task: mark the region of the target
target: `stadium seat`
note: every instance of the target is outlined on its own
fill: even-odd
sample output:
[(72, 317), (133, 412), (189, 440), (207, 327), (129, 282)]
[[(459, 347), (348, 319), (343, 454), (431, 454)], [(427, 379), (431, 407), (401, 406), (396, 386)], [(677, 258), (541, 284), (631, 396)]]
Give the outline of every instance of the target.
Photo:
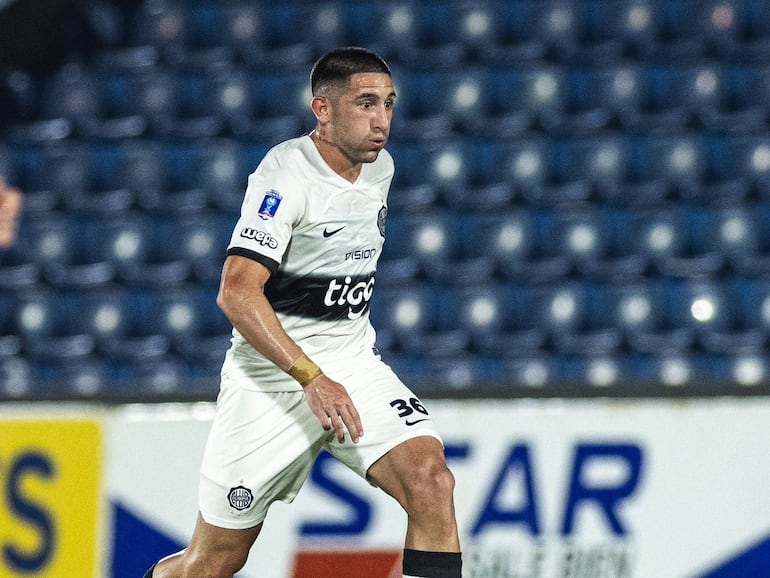
[(697, 198), (706, 174), (707, 166), (707, 157), (703, 139), (698, 132), (669, 135), (650, 135), (631, 138), (631, 144), (629, 177), (624, 185), (627, 202), (631, 204), (653, 205), (667, 199), (688, 199)]
[(620, 119), (622, 125), (626, 130), (644, 132), (669, 132), (686, 129), (689, 124), (698, 119), (702, 110), (712, 108), (719, 100), (723, 89), (722, 80), (716, 67), (705, 63), (692, 65), (679, 64), (663, 65), (648, 65), (643, 69), (642, 80), (644, 84), (642, 91), (644, 98), (635, 109), (625, 111)]
[(5, 357), (0, 357), (0, 394), (5, 399), (11, 400), (24, 399), (35, 399), (33, 370), (31, 361), (24, 355), (13, 355)]
[(696, 23), (707, 49), (712, 53), (722, 57), (730, 57), (735, 55), (740, 45), (742, 35), (746, 25), (745, 20), (746, 16), (744, 0), (708, 0), (699, 4)]
[(63, 67), (50, 77), (43, 92), (42, 118), (49, 119), (63, 118), (72, 123), (76, 131), (83, 131), (88, 134), (88, 123), (93, 120), (99, 120), (103, 115), (103, 105), (100, 98), (101, 92), (96, 79), (92, 73), (83, 66), (73, 63)]
[(740, 34), (740, 41), (739, 50), (743, 58), (750, 59), (761, 63), (767, 61), (767, 57), (770, 52), (770, 8), (764, 0), (745, 0), (745, 11), (744, 26)]
[(612, 132), (593, 136), (584, 136), (562, 140), (556, 146), (557, 157), (553, 160), (558, 181), (566, 183), (582, 183), (590, 189), (581, 193), (585, 196), (591, 196), (603, 201), (614, 201), (623, 194), (625, 184), (629, 179), (630, 147), (627, 139), (624, 135)]
[(386, 243), (383, 252), (383, 258), (392, 260), (411, 259), (419, 266), (419, 274), (425, 279), (441, 281), (450, 281), (455, 274), (453, 260), (458, 253), (455, 245), (457, 241), (455, 232), (457, 228), (455, 215), (448, 211), (434, 208), (420, 213), (405, 214), (396, 219), (391, 219), (386, 228)]
[(387, 351), (391, 350), (404, 354), (414, 355), (420, 357), (446, 357), (466, 351), (470, 344), (470, 335), (461, 329), (441, 327), (438, 317), (439, 296), (447, 289), (421, 284), (409, 284), (396, 287), (379, 287), (375, 292), (371, 308), (372, 322), (378, 334), (377, 345)]
[(98, 286), (111, 282), (115, 277), (115, 267), (99, 254), (104, 240), (94, 236), (95, 228), (92, 221), (85, 219), (78, 219), (63, 213), (52, 213), (29, 221), (25, 235), (30, 261), (39, 266), (44, 279), (49, 283), (57, 286), (66, 287), (78, 286), (83, 287)]
[(770, 103), (770, 68), (762, 64), (730, 63), (722, 66), (722, 88), (716, 101), (710, 106), (699, 111), (699, 120), (706, 129), (739, 134), (749, 132), (766, 121)]
[(536, 355), (545, 350), (548, 344), (548, 333), (534, 311), (535, 301), (533, 292), (527, 287), (514, 287), (505, 284), (490, 283), (476, 287), (459, 290), (451, 294), (451, 300), (447, 307), (451, 306), (457, 308), (441, 310), (445, 316), (453, 315), (455, 324), (471, 334), (471, 346), (484, 358), (508, 360), (528, 355)]
[(646, 41), (641, 47), (645, 58), (663, 57), (669, 60), (681, 61), (694, 59), (704, 56), (707, 48), (702, 27), (696, 22), (699, 14), (698, 7), (700, 0), (681, 0), (677, 2), (669, 2), (665, 0), (651, 0), (651, 12), (655, 25), (647, 36)]
[[(766, 318), (763, 313), (763, 307), (768, 304), (762, 301), (768, 299), (767, 288), (759, 286), (755, 283), (737, 279), (726, 282), (685, 282), (673, 289), (682, 294), (681, 301), (689, 305), (683, 313), (684, 323), (693, 326), (697, 334), (699, 344), (706, 352), (729, 355), (758, 353), (762, 351), (767, 341), (767, 333)], [(756, 301), (747, 301), (746, 292), (751, 292)]]
[(640, 53), (657, 34), (658, 14), (655, 3), (648, 0), (629, 0), (621, 2), (614, 0), (588, 0), (582, 3), (584, 23), (578, 54), (595, 62), (605, 62), (618, 59), (626, 55), (637, 57)]
[(525, 135), (511, 140), (499, 148), (498, 169), (502, 177), (512, 188), (515, 195), (521, 195), (526, 202), (536, 206), (549, 206), (586, 200), (592, 195), (591, 183), (579, 174), (575, 174), (569, 169), (573, 164), (573, 151), (568, 141), (560, 141), (540, 135), (532, 135), (531, 139)]
[(762, 276), (769, 270), (770, 264), (770, 207), (764, 202), (754, 204), (747, 204), (742, 207), (726, 208), (712, 212), (713, 226), (718, 233), (717, 237), (722, 240), (720, 249), (724, 252), (733, 271), (745, 276)]
[(637, 251), (647, 256), (655, 270), (660, 274), (676, 277), (692, 277), (712, 275), (718, 273), (726, 263), (723, 255), (707, 242), (706, 237), (711, 233), (702, 228), (702, 223), (698, 222), (700, 216), (684, 207), (664, 207), (636, 212), (630, 219), (631, 242)]
[(557, 211), (556, 215), (561, 254), (570, 259), (575, 270), (587, 280), (626, 282), (639, 278), (648, 273), (649, 257), (629, 242), (629, 233), (630, 219), (627, 211), (620, 209), (599, 208), (592, 206), (578, 207)]
[(97, 315), (104, 310), (95, 305), (94, 310), (97, 314), (95, 318), (97, 330), (97, 349), (100, 354), (112, 362), (129, 361), (147, 361), (159, 359), (167, 355), (171, 347), (171, 337), (163, 332), (160, 300), (161, 290), (154, 289), (122, 287), (120, 291), (113, 293), (107, 302), (108, 313), (106, 318), (113, 321), (105, 326), (100, 325), (103, 318)]
[(171, 64), (178, 64), (183, 61), (187, 51), (191, 45), (193, 32), (190, 15), (186, 10), (183, 4), (174, 0), (148, 0), (133, 12), (133, 18), (128, 24), (129, 43), (133, 45), (148, 45), (154, 47), (165, 61)]
[(606, 128), (613, 119), (612, 110), (604, 105), (601, 93), (602, 86), (598, 83), (599, 77), (595, 76), (591, 70), (572, 68), (565, 74), (564, 82), (560, 89), (563, 93), (562, 106), (558, 108), (552, 108), (544, 110), (541, 116), (541, 121), (546, 130), (552, 132), (572, 134), (594, 134)]
[(498, 271), (505, 279), (535, 283), (553, 280), (568, 274), (571, 269), (571, 260), (559, 248), (552, 215), (538, 211), (511, 211), (497, 216), (489, 214), (469, 221), (469, 229), (466, 234), (477, 243), (471, 248), (478, 251), (487, 246), (489, 252), (475, 253), (476, 257), (492, 256), (496, 261)]
[(62, 292), (55, 293), (49, 290), (39, 289), (19, 296), (15, 313), (15, 325), (23, 344), (23, 351), (29, 356), (39, 359), (56, 359), (79, 358), (89, 355), (95, 350), (95, 340), (82, 323), (76, 295)]
[(14, 314), (16, 302), (15, 296), (11, 294), (0, 293), (0, 359), (16, 355), (20, 352), (22, 343), (16, 327), (16, 320)]
[(667, 283), (661, 279), (650, 280), (617, 285), (607, 290), (608, 306), (614, 319), (613, 325), (621, 330), (626, 344), (635, 352), (641, 354), (663, 355), (689, 351), (695, 346), (695, 333), (692, 327), (677, 323), (676, 316), (687, 305), (678, 301), (670, 300), (666, 290)]
[(614, 324), (611, 312), (607, 307), (607, 292), (599, 285), (564, 283), (538, 290), (536, 308), (540, 318), (549, 332), (551, 340), (557, 351), (565, 354), (598, 355), (611, 354), (622, 345), (623, 334)]

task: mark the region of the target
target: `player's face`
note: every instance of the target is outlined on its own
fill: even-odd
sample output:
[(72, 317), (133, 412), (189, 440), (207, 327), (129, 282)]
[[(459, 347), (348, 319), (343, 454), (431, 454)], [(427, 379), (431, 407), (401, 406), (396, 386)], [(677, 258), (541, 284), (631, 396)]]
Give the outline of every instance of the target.
[(391, 124), (395, 93), (390, 75), (379, 73), (360, 73), (351, 75), (347, 89), (338, 97), (334, 99), (330, 107), (330, 136), (337, 148), (351, 161), (356, 164), (373, 162), (387, 142)]

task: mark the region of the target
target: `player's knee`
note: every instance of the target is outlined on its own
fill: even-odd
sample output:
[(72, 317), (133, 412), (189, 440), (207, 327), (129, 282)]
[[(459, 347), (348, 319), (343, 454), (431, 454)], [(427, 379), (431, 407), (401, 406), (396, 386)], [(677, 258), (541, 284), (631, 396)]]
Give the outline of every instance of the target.
[(245, 564), (247, 559), (246, 555), (236, 554), (232, 552), (220, 553), (215, 555), (199, 556), (191, 552), (184, 557), (184, 571), (182, 575), (197, 578), (232, 578)]
[(434, 511), (444, 505), (452, 505), (455, 483), (455, 479), (452, 473), (443, 461), (434, 461), (420, 465), (411, 480), (412, 489), (410, 493), (412, 497), (411, 504), (413, 508), (420, 509), (425, 508)]

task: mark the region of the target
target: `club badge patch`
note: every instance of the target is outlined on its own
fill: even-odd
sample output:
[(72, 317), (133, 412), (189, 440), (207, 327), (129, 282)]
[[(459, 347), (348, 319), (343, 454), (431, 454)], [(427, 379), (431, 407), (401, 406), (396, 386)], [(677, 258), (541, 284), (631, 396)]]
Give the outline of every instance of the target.
[(271, 189), (266, 192), (263, 200), (258, 212), (258, 215), (261, 219), (266, 220), (272, 219), (275, 215), (281, 202), (282, 198), (280, 193)]
[(383, 206), (379, 211), (377, 221), (378, 226), (380, 234), (384, 239), (385, 235), (386, 222), (387, 212), (387, 207)]
[(250, 489), (243, 486), (237, 486), (230, 489), (228, 493), (228, 500), (231, 507), (236, 510), (241, 511), (248, 509), (253, 502), (253, 495)]

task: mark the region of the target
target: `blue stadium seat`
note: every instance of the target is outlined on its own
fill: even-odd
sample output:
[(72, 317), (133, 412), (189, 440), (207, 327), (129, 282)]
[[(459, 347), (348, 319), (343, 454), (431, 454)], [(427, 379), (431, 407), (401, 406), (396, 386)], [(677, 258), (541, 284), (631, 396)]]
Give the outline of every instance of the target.
[(754, 276), (762, 276), (769, 270), (770, 264), (770, 207), (764, 202), (754, 204), (746, 204), (745, 206), (715, 210), (712, 216), (714, 222), (710, 224), (718, 234), (720, 248), (725, 254), (732, 269), (741, 275)]
[(740, 46), (741, 38), (746, 26), (745, 19), (747, 15), (745, 10), (746, 2), (742, 0), (708, 0), (703, 2), (697, 7), (696, 24), (706, 46), (709, 51), (722, 57), (728, 57), (735, 56)]
[(622, 193), (630, 172), (630, 146), (625, 135), (617, 133), (605, 133), (595, 136), (585, 136), (561, 141), (556, 148), (557, 156), (554, 160), (555, 170), (559, 181), (567, 183), (571, 181), (575, 183), (583, 182), (591, 189), (581, 194), (593, 196), (604, 201), (615, 201)]
[(745, 0), (745, 16), (744, 20), (745, 26), (741, 32), (739, 49), (744, 58), (754, 60), (758, 62), (767, 62), (767, 56), (770, 52), (770, 8), (764, 0)]
[(593, 62), (616, 60), (625, 55), (638, 56), (641, 50), (647, 47), (650, 38), (654, 38), (658, 31), (658, 12), (654, 3), (647, 0), (628, 0), (621, 2), (614, 0), (588, 0), (582, 3), (584, 20), (583, 33), (578, 51), (581, 56), (590, 58)]
[(668, 198), (691, 199), (697, 197), (706, 176), (707, 166), (707, 154), (701, 133), (688, 133), (686, 134), (642, 136), (631, 140), (630, 173), (626, 186), (629, 203), (653, 205)]
[(83, 66), (76, 64), (69, 64), (58, 71), (47, 81), (41, 110), (42, 118), (49, 119), (61, 118), (70, 121), (77, 131), (83, 130), (88, 135), (88, 125), (90, 121), (100, 119), (103, 114), (103, 104), (101, 100), (101, 91), (93, 74)]
[(565, 81), (561, 89), (563, 93), (563, 102), (562, 107), (544, 110), (542, 114), (542, 124), (547, 130), (555, 132), (564, 132), (570, 134), (594, 134), (605, 128), (614, 120), (612, 110), (604, 105), (605, 98), (602, 94), (602, 89), (613, 90), (612, 86), (604, 86), (599, 83), (600, 77), (594, 75), (593, 70), (570, 68), (565, 75)]
[(598, 285), (564, 283), (559, 285), (548, 287), (538, 291), (536, 309), (557, 351), (567, 354), (596, 355), (610, 354), (622, 345), (623, 333), (615, 326), (611, 311), (607, 307), (607, 291)]
[(0, 357), (0, 394), (6, 399), (19, 399), (28, 398), (35, 399), (33, 370), (30, 362), (24, 355), (13, 355), (5, 357)]
[(719, 99), (711, 106), (699, 111), (699, 121), (708, 129), (736, 133), (744, 133), (749, 132), (766, 121), (770, 107), (770, 68), (764, 65), (749, 65), (741, 63), (731, 63), (723, 66), (722, 77), (722, 88)]
[(458, 254), (456, 248), (456, 217), (451, 212), (434, 209), (429, 211), (404, 215), (388, 224), (390, 231), (386, 230), (387, 239), (384, 251), (389, 259), (413, 258), (418, 265), (420, 273), (424, 278), (449, 282), (454, 274), (453, 267), (453, 259)]
[(559, 250), (558, 237), (555, 233), (555, 224), (551, 214), (537, 211), (514, 211), (496, 216), (482, 217), (469, 223), (473, 228), (468, 234), (478, 242), (485, 242), (487, 245), (475, 245), (479, 248), (489, 247), (489, 254), (496, 259), (498, 271), (507, 279), (536, 283), (553, 280), (568, 274), (571, 269), (571, 260)]
[(160, 302), (161, 290), (123, 287), (107, 298), (107, 319), (113, 320), (109, 325), (102, 327), (98, 313), (104, 310), (94, 305), (97, 334), (97, 351), (111, 362), (130, 361), (147, 361), (160, 359), (169, 353), (171, 346), (171, 339), (163, 330)]
[[(247, 183), (248, 177), (262, 158), (250, 158), (248, 149), (238, 140), (221, 138), (202, 141), (186, 152), (189, 156), (188, 174), (189, 184), (186, 188), (199, 188), (205, 191), (210, 205), (225, 210), (240, 209)], [(184, 178), (180, 174), (180, 180)]]
[(706, 237), (712, 232), (703, 229), (703, 224), (698, 222), (699, 215), (682, 206), (664, 207), (640, 211), (631, 217), (631, 241), (638, 252), (647, 255), (652, 265), (658, 273), (675, 277), (693, 277), (717, 274), (725, 264), (724, 256), (706, 241)]
[(156, 302), (154, 307), (157, 317), (148, 321), (150, 331), (166, 336), (170, 343), (171, 349), (183, 359), (197, 361), (209, 360), (221, 364), (225, 352), (230, 344), (232, 326), (216, 304), (216, 288), (206, 288), (188, 285), (154, 296)]
[(183, 61), (187, 51), (192, 42), (193, 29), (191, 19), (183, 4), (174, 0), (150, 0), (142, 3), (141, 7), (133, 12), (133, 19), (128, 24), (129, 43), (133, 45), (148, 45), (154, 47), (165, 61), (172, 64), (178, 64)]
[(126, 215), (118, 221), (107, 223), (101, 226), (104, 237), (104, 258), (115, 264), (120, 280), (125, 284), (133, 286), (152, 287), (171, 287), (186, 282), (191, 276), (192, 264), (186, 260), (185, 250), (189, 243), (188, 239), (179, 237), (181, 228), (178, 222), (163, 217), (153, 218), (141, 213)]
[(722, 97), (723, 83), (718, 69), (707, 62), (690, 65), (679, 64), (665, 65), (649, 65), (644, 68), (642, 79), (644, 83), (643, 92), (644, 98), (635, 109), (626, 111), (621, 117), (621, 123), (627, 130), (649, 132), (669, 132), (686, 129), (688, 125), (698, 118), (701, 110), (713, 108)]
[(138, 115), (145, 119), (150, 134), (154, 136), (161, 136), (169, 134), (172, 130), (177, 119), (181, 114), (181, 97), (182, 87), (176, 71), (172, 67), (160, 66), (152, 66), (138, 70), (125, 73), (125, 103), (122, 109), (125, 114)]
[(623, 332), (625, 341), (632, 351), (642, 354), (664, 355), (690, 351), (695, 346), (695, 333), (692, 327), (677, 323), (677, 315), (687, 304), (670, 299), (667, 290), (667, 283), (660, 279), (645, 281), (618, 285), (608, 291), (608, 308), (613, 316), (613, 324)]
[(380, 287), (375, 292), (371, 308), (371, 318), (378, 335), (377, 345), (386, 351), (391, 350), (421, 357), (446, 357), (464, 352), (470, 346), (470, 335), (462, 329), (442, 327), (439, 322), (438, 311), (439, 296), (446, 290), (423, 284), (411, 284), (397, 287)]
[(21, 339), (18, 334), (14, 312), (16, 304), (16, 296), (11, 294), (0, 293), (0, 359), (16, 355), (20, 352), (22, 344)]
[(76, 294), (54, 292), (42, 289), (20, 295), (17, 304), (15, 324), (19, 335), (22, 339), (24, 353), (34, 358), (43, 359), (56, 359), (79, 358), (92, 354), (95, 347), (95, 340), (82, 323)]
[(26, 237), (30, 260), (39, 266), (46, 281), (57, 286), (77, 286), (86, 287), (102, 285), (111, 282), (115, 277), (115, 269), (112, 263), (102, 257), (99, 253), (104, 240), (94, 236), (94, 226), (84, 226), (91, 221), (78, 219), (62, 213), (53, 213), (29, 222)]
[(575, 151), (569, 141), (558, 141), (533, 134), (532, 138), (522, 137), (513, 139), (498, 149), (500, 175), (509, 183), (516, 195), (521, 195), (528, 202), (536, 206), (543, 205), (549, 206), (588, 199), (592, 195), (591, 183), (579, 174), (575, 174), (571, 169), (575, 162), (573, 154)]
[(683, 323), (693, 327), (697, 333), (699, 345), (707, 352), (722, 354), (736, 354), (761, 353), (767, 341), (766, 325), (762, 310), (763, 300), (748, 301), (745, 294), (751, 289), (755, 298), (763, 295), (767, 299), (766, 287), (758, 287), (753, 283), (736, 279), (731, 282), (685, 282), (673, 289), (682, 295), (680, 299), (688, 307), (682, 313)]
[(663, 57), (669, 60), (689, 60), (703, 56), (707, 48), (702, 28), (697, 23), (698, 7), (700, 0), (681, 0), (677, 2), (669, 2), (665, 0), (652, 0), (651, 5), (655, 24), (647, 38), (645, 44), (641, 46), (644, 58)]
[(508, 285), (496, 283), (488, 283), (450, 293), (448, 302), (441, 310), (446, 319), (445, 323), (453, 323), (470, 334), (473, 348), (483, 357), (505, 359), (510, 359), (525, 355), (533, 355), (543, 351), (547, 344), (548, 332), (542, 325), (533, 310), (535, 304), (534, 293), (527, 288), (515, 288)]
[(556, 213), (558, 234), (560, 242), (560, 252), (571, 260), (575, 269), (587, 280), (595, 279), (604, 281), (625, 282), (642, 277), (648, 272), (649, 258), (629, 241), (629, 231), (630, 219), (628, 213), (621, 209), (604, 209), (591, 206), (565, 209)]

